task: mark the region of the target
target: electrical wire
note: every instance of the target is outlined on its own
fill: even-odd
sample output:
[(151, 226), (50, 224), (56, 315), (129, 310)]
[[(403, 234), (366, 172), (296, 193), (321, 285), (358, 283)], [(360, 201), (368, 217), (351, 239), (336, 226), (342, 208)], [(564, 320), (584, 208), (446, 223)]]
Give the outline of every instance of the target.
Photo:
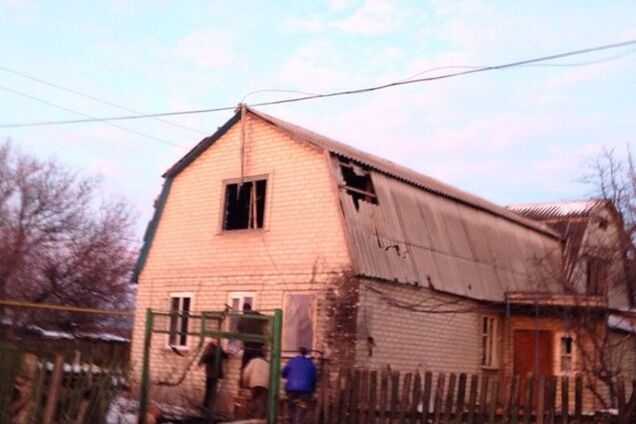
[[(143, 115), (144, 113), (113, 102), (102, 99), (95, 96), (84, 93), (77, 90), (73, 89), (50, 82), (41, 79), (19, 71), (4, 66), (0, 66), (0, 70), (9, 73), (37, 82), (41, 84), (55, 88), (82, 97), (89, 99), (102, 104), (130, 112), (137, 114)], [(178, 127), (186, 130), (205, 135), (209, 133), (177, 123), (159, 118), (153, 118), (156, 120), (172, 126)]]
[[(636, 45), (636, 39), (622, 42), (593, 47), (534, 58), (490, 66), (474, 67), (461, 67), (469, 69), (428, 77), (414, 78), (361, 88), (318, 94), (312, 94), (284, 99), (250, 104), (251, 107), (268, 106), (298, 102), (316, 99), (367, 93), (399, 86), (429, 82), (486, 72), (511, 68), (524, 67), (557, 59), (607, 50)], [(225, 106), (220, 107), (192, 110), (188, 110), (138, 115), (118, 116), (99, 118), (91, 117), (90, 119), (34, 122), (33, 123), (1, 124), (0, 128), (14, 128), (98, 122), (130, 120), (207, 113), (234, 110), (236, 106)], [(555, 64), (552, 66), (580, 66), (580, 64)]]
[(77, 115), (84, 116), (88, 118), (85, 122), (99, 121), (103, 123), (125, 131), (166, 144), (185, 149), (185, 147), (176, 143), (141, 132), (106, 120), (101, 120), (85, 113), (77, 111), (37, 97), (6, 87), (0, 85), (0, 90), (3, 90), (47, 105), (52, 107), (72, 113)]

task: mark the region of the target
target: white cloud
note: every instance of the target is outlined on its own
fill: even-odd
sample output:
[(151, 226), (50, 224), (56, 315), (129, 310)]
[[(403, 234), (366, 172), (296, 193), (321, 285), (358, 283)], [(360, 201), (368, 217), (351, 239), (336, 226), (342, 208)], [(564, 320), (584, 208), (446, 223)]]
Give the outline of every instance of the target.
[(205, 29), (192, 32), (178, 41), (176, 46), (174, 52), (179, 58), (187, 60), (199, 67), (204, 69), (233, 68), (240, 68), (245, 66), (245, 61), (233, 48), (232, 38), (229, 34), (209, 29)]
[(345, 32), (369, 36), (381, 35), (387, 33), (400, 26), (402, 22), (402, 16), (395, 4), (385, 0), (366, 0), (355, 12), (345, 19), (333, 22), (329, 25), (340, 29)]

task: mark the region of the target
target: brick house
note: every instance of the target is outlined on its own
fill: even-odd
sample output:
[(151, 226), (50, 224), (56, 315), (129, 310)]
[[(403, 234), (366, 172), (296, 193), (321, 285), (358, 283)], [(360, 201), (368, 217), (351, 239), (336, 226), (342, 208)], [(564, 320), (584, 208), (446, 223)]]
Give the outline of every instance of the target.
[[(512, 373), (514, 361), (514, 330), (535, 329), (532, 305), (590, 300), (605, 306), (605, 297), (587, 297), (584, 291), (574, 291), (560, 278), (567, 241), (560, 230), (515, 210), (510, 210), (403, 167), (249, 108), (239, 111), (213, 135), (204, 139), (164, 174), (165, 181), (133, 278), (139, 284), (132, 348), (133, 362), (141, 361), (145, 309), (189, 311), (223, 310), (226, 305), (239, 310), (248, 302), (254, 309), (284, 309), (283, 348), (287, 352), (303, 345), (321, 352), (328, 364), (477, 373)], [(167, 336), (165, 342), (154, 343), (151, 350), (151, 381), (163, 380), (188, 367), (193, 338)], [(564, 314), (541, 318), (542, 331), (550, 332), (549, 363), (541, 372), (561, 373), (560, 359), (571, 361), (554, 340), (556, 328), (563, 328)], [(202, 373), (193, 367), (181, 384), (166, 396), (186, 402), (202, 390)], [(232, 358), (224, 394), (235, 390), (238, 361)], [(162, 397), (160, 388), (155, 386), (154, 397)], [(183, 354), (176, 356), (175, 345)]]

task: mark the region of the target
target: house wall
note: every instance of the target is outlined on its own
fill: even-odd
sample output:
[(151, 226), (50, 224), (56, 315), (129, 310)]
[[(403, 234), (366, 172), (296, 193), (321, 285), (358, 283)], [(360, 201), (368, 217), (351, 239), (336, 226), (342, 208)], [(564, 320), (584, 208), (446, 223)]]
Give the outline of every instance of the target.
[[(485, 370), (481, 368), (481, 319), (485, 314), (498, 317), (498, 312), (489, 311), (474, 301), (433, 291), (426, 288), (410, 286), (399, 283), (383, 283), (371, 280), (363, 280), (360, 287), (360, 309), (358, 313), (358, 334), (356, 342), (356, 365), (361, 367), (380, 368), (388, 366), (396, 370), (429, 370), (437, 372), (456, 372), (479, 373)], [(369, 343), (368, 337), (373, 337), (373, 344)], [(447, 313), (443, 311), (459, 311), (456, 313)]]
[[(584, 379), (583, 406), (585, 410), (593, 410), (601, 406), (600, 402), (590, 390), (585, 389), (592, 380), (592, 376), (581, 371), (586, 367), (582, 358), (581, 349), (585, 349), (589, 352), (593, 351), (591, 343), (589, 339), (592, 335), (587, 330), (576, 331), (571, 327), (572, 323), (563, 316), (545, 314), (545, 311), (540, 311), (540, 316), (536, 317), (532, 314), (512, 314), (509, 319), (505, 319), (502, 333), (504, 341), (503, 360), (503, 371), (506, 376), (513, 376), (513, 364), (514, 350), (513, 336), (515, 330), (548, 331), (552, 333), (553, 359), (551, 367), (553, 375), (571, 377), (570, 387), (571, 391), (570, 396), (571, 408), (574, 408), (574, 378), (577, 373), (583, 375)], [(560, 339), (565, 333), (575, 338), (573, 356), (573, 371), (568, 373), (561, 372), (560, 363)], [(560, 387), (558, 387), (557, 398), (560, 398)], [(598, 326), (598, 331), (603, 331), (602, 325)], [(601, 383), (597, 383), (598, 387), (602, 387)], [(604, 393), (603, 389), (599, 390)]]
[[(170, 292), (192, 292), (192, 311), (224, 310), (230, 292), (244, 291), (256, 293), (254, 308), (259, 310), (282, 308), (285, 292), (324, 292), (325, 283), (349, 264), (334, 183), (329, 174), (328, 158), (323, 152), (298, 142), (266, 123), (248, 115), (246, 123), (245, 176), (267, 175), (267, 192), (264, 230), (249, 230), (221, 231), (221, 218), (223, 206), (224, 180), (240, 177), (240, 124), (233, 127), (174, 178), (146, 263), (140, 275), (132, 347), (132, 360), (137, 365), (141, 364), (145, 308), (168, 311)], [(190, 348), (180, 356), (165, 347), (166, 335), (154, 334), (151, 352), (151, 381), (163, 380), (175, 383), (183, 373), (187, 377), (177, 386), (154, 386), (154, 398), (168, 398), (173, 402), (183, 403), (200, 402), (204, 378), (193, 357), (200, 352), (193, 337)], [(225, 386), (237, 385), (238, 358), (230, 358)], [(322, 341), (317, 331), (314, 348), (321, 349)], [(168, 326), (166, 320), (155, 327)]]

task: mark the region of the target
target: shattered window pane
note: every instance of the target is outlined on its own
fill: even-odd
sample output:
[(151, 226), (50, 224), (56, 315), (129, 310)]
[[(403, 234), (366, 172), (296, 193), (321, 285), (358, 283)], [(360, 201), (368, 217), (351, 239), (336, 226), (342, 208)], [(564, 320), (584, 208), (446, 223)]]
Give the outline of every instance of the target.
[(264, 221), (265, 200), (266, 192), (266, 179), (251, 181), (245, 181), (241, 184), (237, 183), (226, 184), (223, 220), (223, 230), (250, 229), (262, 228)]
[(348, 164), (342, 163), (340, 167), (344, 183), (344, 187), (347, 192), (352, 198), (356, 209), (359, 209), (359, 202), (362, 201), (374, 204), (378, 203), (371, 176), (368, 170), (360, 166), (353, 164)]
[(304, 347), (310, 350), (313, 348), (314, 324), (315, 294), (287, 294), (285, 299), (284, 320), (283, 326), (284, 330), (282, 351), (297, 351), (299, 347)]

